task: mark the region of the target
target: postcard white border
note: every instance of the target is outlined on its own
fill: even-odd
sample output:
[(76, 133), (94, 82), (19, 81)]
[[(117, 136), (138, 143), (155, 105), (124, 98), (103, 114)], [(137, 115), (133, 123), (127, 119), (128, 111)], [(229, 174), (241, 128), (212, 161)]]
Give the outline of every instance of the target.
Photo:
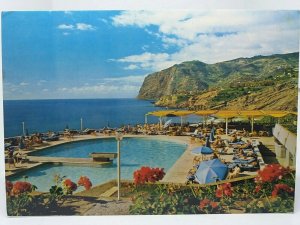
[[(144, 224), (202, 224), (223, 224), (227, 225), (240, 224), (246, 225), (263, 224), (270, 224), (275, 225), (280, 224), (299, 224), (300, 218), (300, 195), (299, 184), (300, 176), (297, 171), (295, 214), (253, 214), (231, 215), (200, 215), (168, 216), (102, 216), (97, 217), (93, 216), (87, 217), (71, 216), (67, 217), (63, 216), (43, 217), (30, 217), (8, 218), (5, 210), (4, 169), (5, 171), (3, 153), (0, 153), (0, 224), (21, 225), (30, 225), (41, 224), (45, 225), (64, 224), (84, 225), (97, 224), (111, 224), (115, 225), (120, 224), (135, 224), (139, 225)], [(0, 11), (14, 11), (43, 10), (47, 11), (54, 10), (102, 10), (125, 9), (137, 10), (140, 9), (191, 9), (195, 10), (220, 9), (246, 9), (261, 10), (265, 9), (272, 10), (300, 10), (300, 1), (288, 0), (280, 0), (275, 1), (271, 0), (231, 0), (229, 1), (205, 0), (135, 0), (64, 0), (0, 0)], [(0, 103), (0, 146), (3, 146), (3, 105)], [(0, 96), (3, 100), (2, 83), (2, 78), (0, 81)], [(300, 164), (300, 157), (297, 153), (297, 168)], [(2, 61), (0, 64), (0, 71), (2, 71)], [(300, 142), (300, 138), (298, 134), (298, 145)], [(298, 123), (298, 132), (300, 127)], [(300, 102), (298, 98), (298, 106)]]

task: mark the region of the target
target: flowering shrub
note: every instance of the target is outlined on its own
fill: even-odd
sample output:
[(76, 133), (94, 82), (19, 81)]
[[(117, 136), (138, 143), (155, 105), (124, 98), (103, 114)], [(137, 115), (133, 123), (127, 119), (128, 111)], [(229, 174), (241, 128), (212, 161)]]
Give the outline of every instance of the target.
[[(24, 175), (25, 181), (17, 181), (14, 183), (6, 180), (7, 206), (7, 211), (8, 215), (13, 216), (36, 215), (45, 215), (49, 213), (53, 213), (58, 212), (60, 208), (64, 203), (67, 198), (66, 195), (71, 194), (77, 190), (77, 184), (71, 180), (66, 178), (65, 176), (55, 175), (54, 180), (55, 184), (51, 186), (48, 193), (38, 194), (32, 195), (31, 192), (35, 190), (37, 187), (26, 181), (28, 177)], [(91, 188), (92, 184), (88, 177), (83, 176), (78, 179), (78, 185), (84, 186), (87, 191)]]
[(73, 182), (69, 179), (65, 179), (64, 181), (63, 179), (62, 185), (64, 190), (66, 194), (71, 194), (75, 191), (77, 190), (77, 186), (76, 183)]
[(219, 211), (220, 211), (219, 206), (220, 204), (218, 202), (212, 201), (206, 198), (202, 199), (204, 200), (200, 200), (199, 206), (199, 210), (200, 212), (209, 213), (215, 213)]
[(272, 182), (277, 180), (282, 179), (282, 177), (288, 173), (289, 173), (289, 169), (287, 168), (282, 167), (280, 164), (269, 164), (262, 170), (258, 171), (258, 175), (255, 180), (258, 183)]
[(288, 193), (293, 193), (294, 191), (295, 190), (286, 184), (276, 184), (274, 187), (273, 191), (272, 192), (272, 197), (277, 197), (279, 192), (282, 191)]
[(89, 178), (85, 176), (81, 176), (78, 181), (78, 183), (77, 181), (78, 186), (82, 186), (86, 189), (84, 190), (89, 190), (92, 186), (92, 184)]
[(130, 213), (135, 214), (177, 214), (186, 213), (190, 214), (199, 213), (230, 213), (234, 212), (259, 213), (269, 213), (292, 212), (294, 200), (294, 182), (295, 184), (294, 172), (277, 164), (272, 164), (259, 171), (255, 179), (243, 180), (233, 183), (227, 183), (202, 187), (193, 185), (187, 188), (186, 186), (178, 187), (175, 185), (166, 185), (160, 184), (148, 185), (146, 176), (142, 174), (150, 173), (150, 168), (141, 168), (141, 170), (135, 172), (135, 184), (140, 184), (139, 189), (135, 189), (137, 194), (132, 198), (133, 204), (130, 209)]
[(6, 192), (9, 196), (13, 188), (13, 183), (9, 181), (6, 181)]
[(7, 181), (6, 180), (7, 205), (7, 211), (8, 215), (14, 216), (25, 215), (30, 215), (30, 213), (31, 209), (35, 207), (36, 203), (34, 202), (33, 197), (28, 194), (36, 189), (36, 187), (28, 182), (24, 181), (18, 181), (14, 183)]
[(231, 183), (226, 183), (224, 184), (218, 185), (217, 190), (216, 188), (216, 192), (215, 194), (217, 198), (223, 198), (221, 197), (226, 196), (228, 197), (232, 196), (233, 190), (231, 186)]
[(14, 183), (11, 192), (12, 195), (17, 195), (28, 192), (31, 192), (33, 188), (31, 184), (29, 182), (23, 181), (18, 181)]
[(164, 177), (165, 173), (163, 168), (155, 168), (145, 167), (141, 167), (141, 169), (135, 171), (133, 175), (134, 177), (134, 182), (136, 185), (141, 184), (145, 184), (143, 183), (149, 182), (153, 183), (160, 180)]

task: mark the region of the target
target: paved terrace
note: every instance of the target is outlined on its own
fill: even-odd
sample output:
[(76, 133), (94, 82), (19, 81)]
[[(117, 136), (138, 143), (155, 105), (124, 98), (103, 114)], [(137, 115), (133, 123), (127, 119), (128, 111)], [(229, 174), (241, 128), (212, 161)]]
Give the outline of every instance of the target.
[[(193, 159), (195, 155), (191, 153), (191, 150), (199, 145), (199, 143), (192, 143), (189, 136), (176, 136), (156, 135), (152, 136), (146, 135), (125, 135), (124, 137), (146, 138), (153, 139), (174, 141), (180, 143), (186, 144), (188, 146), (183, 153), (175, 163), (169, 170), (162, 181), (164, 182), (185, 183), (187, 174), (189, 170), (193, 167)], [(55, 163), (84, 164), (89, 163), (87, 164), (93, 165), (92, 159), (76, 159), (72, 158), (50, 157), (28, 156), (29, 162), (16, 164), (16, 167), (8, 168), (8, 164), (5, 165), (6, 177), (22, 171), (38, 166), (44, 163), (50, 162)], [(114, 138), (114, 136), (100, 135), (79, 135), (74, 137), (71, 139), (62, 138), (58, 141), (55, 141), (46, 143), (42, 146), (36, 147), (33, 150), (23, 151), (20, 152), (27, 154), (31, 152), (39, 151), (52, 146), (62, 145), (63, 144), (76, 141), (89, 140), (95, 139), (110, 138)], [(260, 137), (262, 138), (257, 138), (257, 140), (267, 144), (269, 146), (273, 144), (273, 137)], [(219, 159), (223, 159), (226, 161), (232, 161), (232, 155), (221, 155)], [(242, 175), (251, 175), (256, 174), (256, 172), (243, 172)], [(227, 138), (224, 134), (221, 138)]]
[[(193, 168), (193, 159), (195, 155), (191, 153), (191, 150), (196, 147), (200, 145), (196, 143), (191, 143), (189, 137), (185, 137), (188, 144), (188, 146), (184, 153), (181, 156), (176, 162), (170, 169), (165, 176), (162, 181), (165, 182), (180, 183), (184, 183), (188, 180), (186, 178), (189, 170)], [(273, 137), (259, 137), (254, 139), (265, 144), (265, 142), (269, 145), (274, 145), (274, 141)], [(227, 162), (232, 162), (233, 152), (228, 151), (229, 154), (223, 155), (219, 155), (220, 160), (224, 159)], [(254, 175), (258, 172), (243, 171), (245, 172), (240, 173), (240, 176)], [(264, 163), (261, 155), (260, 152), (257, 152), (258, 156), (258, 158), (261, 168), (264, 166)], [(228, 139), (228, 136), (224, 135), (221, 135), (222, 139)], [(247, 137), (243, 139), (247, 140)]]

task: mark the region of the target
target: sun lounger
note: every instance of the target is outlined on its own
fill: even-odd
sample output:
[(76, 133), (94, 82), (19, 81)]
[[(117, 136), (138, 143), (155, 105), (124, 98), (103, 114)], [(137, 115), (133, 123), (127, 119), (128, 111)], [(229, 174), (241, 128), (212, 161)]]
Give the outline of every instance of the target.
[(256, 161), (258, 159), (253, 158), (248, 160), (241, 159), (240, 158), (233, 160), (234, 163), (241, 164), (248, 164)]

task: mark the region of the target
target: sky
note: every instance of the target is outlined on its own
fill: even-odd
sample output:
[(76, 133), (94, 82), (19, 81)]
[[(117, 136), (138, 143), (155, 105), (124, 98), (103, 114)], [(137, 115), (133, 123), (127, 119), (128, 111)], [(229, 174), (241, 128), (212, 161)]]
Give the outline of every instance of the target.
[(146, 75), (185, 61), (198, 60), (207, 63), (214, 63), (242, 57), (250, 57), (258, 55), (285, 54), (283, 53), (299, 52), (300, 15), (299, 11), (244, 11), (222, 10), (202, 11), (180, 10), (166, 11), (78, 11), (6, 12), (2, 13), (2, 43), (4, 99), (62, 99), (101, 98), (132, 98), (136, 97)]

